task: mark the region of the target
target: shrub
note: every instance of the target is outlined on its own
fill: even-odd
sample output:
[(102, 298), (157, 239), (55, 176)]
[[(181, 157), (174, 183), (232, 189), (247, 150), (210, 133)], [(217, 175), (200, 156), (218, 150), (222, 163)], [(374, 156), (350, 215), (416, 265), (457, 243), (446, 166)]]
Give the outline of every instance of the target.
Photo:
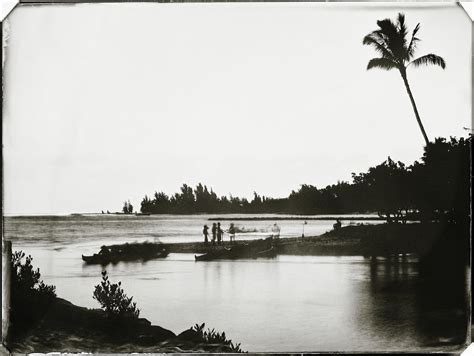
[(41, 275), (38, 267), (35, 271), (32, 263), (33, 259), (30, 254), (26, 258), (24, 264), (22, 259), (26, 257), (24, 251), (16, 251), (12, 254), (11, 265), (12, 278), (11, 280), (13, 297), (21, 295), (24, 297), (28, 297), (32, 295), (38, 295), (47, 299), (53, 299), (56, 295), (56, 290), (55, 286), (47, 285), (40, 279)]
[(136, 303), (132, 301), (133, 297), (127, 297), (122, 288), (121, 287), (121, 282), (115, 283), (111, 283), (108, 278), (106, 270), (102, 271), (102, 280), (100, 284), (95, 286), (95, 289), (93, 293), (93, 298), (99, 302), (102, 308), (107, 314), (110, 317), (129, 317), (138, 318), (140, 310), (136, 307)]
[(33, 259), (30, 254), (27, 257), (23, 251), (15, 251), (12, 255), (11, 262), (11, 319), (12, 333), (24, 332), (42, 317), (47, 310), (48, 305), (56, 298), (56, 288), (52, 285), (47, 285), (40, 279), (41, 275), (38, 268), (35, 270), (32, 264)]
[(235, 345), (233, 343), (231, 340), (227, 340), (225, 332), (220, 333), (214, 330), (209, 329), (205, 332), (204, 329), (205, 323), (201, 324), (202, 325), (197, 324), (191, 329), (196, 332), (197, 332), (203, 341), (208, 344), (219, 344), (227, 346), (231, 352), (243, 352), (240, 348), (240, 343)]

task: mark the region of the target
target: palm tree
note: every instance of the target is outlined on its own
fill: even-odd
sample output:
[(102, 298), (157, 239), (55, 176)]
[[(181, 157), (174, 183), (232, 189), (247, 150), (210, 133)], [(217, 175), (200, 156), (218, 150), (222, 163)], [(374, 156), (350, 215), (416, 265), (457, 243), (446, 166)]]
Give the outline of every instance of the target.
[(443, 58), (434, 54), (428, 54), (414, 59), (415, 50), (420, 39), (415, 36), (420, 28), (420, 23), (417, 24), (412, 33), (410, 41), (408, 41), (408, 31), (405, 22), (405, 18), (404, 14), (399, 13), (396, 24), (389, 19), (386, 19), (377, 21), (378, 29), (365, 36), (363, 40), (363, 45), (372, 45), (381, 56), (380, 58), (373, 58), (368, 62), (367, 69), (378, 68), (390, 70), (395, 68), (399, 70), (414, 110), (417, 121), (427, 146), (429, 141), (418, 112), (407, 78), (407, 69), (411, 64), (415, 67), (432, 64), (440, 66), (444, 69), (446, 65)]

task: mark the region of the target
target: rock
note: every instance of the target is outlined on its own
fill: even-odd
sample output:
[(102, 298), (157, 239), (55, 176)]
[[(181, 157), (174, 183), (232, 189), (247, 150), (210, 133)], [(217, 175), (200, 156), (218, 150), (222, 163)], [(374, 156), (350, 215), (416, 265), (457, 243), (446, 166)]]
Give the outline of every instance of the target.
[(149, 346), (154, 344), (155, 342), (153, 336), (149, 335), (139, 335), (137, 339), (136, 340), (137, 344), (145, 346)]
[(138, 323), (141, 325), (151, 326), (151, 322), (145, 318), (138, 318)]
[(193, 342), (201, 342), (202, 340), (201, 336), (199, 333), (192, 329), (188, 329), (179, 334), (177, 337), (179, 340)]
[(152, 325), (147, 328), (147, 330), (153, 337), (156, 342), (159, 342), (171, 339), (172, 338), (176, 337), (176, 335), (171, 331), (156, 325)]

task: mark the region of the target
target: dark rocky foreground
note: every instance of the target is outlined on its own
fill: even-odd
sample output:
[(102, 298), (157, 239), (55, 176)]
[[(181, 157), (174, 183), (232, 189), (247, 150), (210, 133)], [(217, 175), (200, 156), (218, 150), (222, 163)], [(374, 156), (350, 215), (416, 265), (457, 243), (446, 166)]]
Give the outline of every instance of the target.
[(224, 343), (215, 343), (211, 344), (205, 341), (199, 333), (191, 329), (185, 331), (177, 335), (171, 331), (151, 324), (148, 320), (143, 318), (133, 319), (112, 320), (100, 309), (89, 309), (77, 306), (61, 298), (57, 298), (52, 303), (42, 318), (25, 333), (15, 336), (8, 346), (12, 352), (26, 353), (37, 352), (43, 353), (52, 352), (103, 352), (107, 353), (130, 352), (168, 352), (172, 353), (195, 352), (217, 353), (222, 352), (233, 352), (230, 346)]

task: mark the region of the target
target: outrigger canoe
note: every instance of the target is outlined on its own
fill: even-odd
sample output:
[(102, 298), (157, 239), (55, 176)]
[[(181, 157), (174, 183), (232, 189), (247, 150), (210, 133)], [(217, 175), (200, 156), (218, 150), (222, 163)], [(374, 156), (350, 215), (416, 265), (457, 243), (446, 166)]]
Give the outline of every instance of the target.
[(274, 258), (277, 254), (277, 249), (273, 247), (265, 250), (257, 251), (253, 249), (247, 244), (243, 245), (237, 245), (230, 248), (226, 248), (211, 250), (204, 254), (200, 255), (195, 255), (195, 261), (208, 261), (220, 259), (228, 259), (251, 258)]
[(231, 259), (242, 258), (247, 257), (249, 250), (248, 244), (243, 244), (241, 245), (236, 245), (229, 248), (227, 247), (222, 247), (214, 248), (200, 256), (195, 255), (195, 261), (208, 261), (218, 259)]
[(88, 264), (97, 264), (106, 265), (110, 263), (116, 263), (120, 261), (148, 260), (158, 258), (164, 258), (168, 256), (169, 252), (163, 246), (158, 244), (144, 243), (140, 244), (136, 243), (134, 244), (122, 244), (124, 245), (103, 246), (100, 252), (89, 256), (82, 255), (82, 260)]
[(217, 259), (227, 259), (231, 258), (230, 249), (225, 248), (223, 249), (217, 250), (213, 250), (199, 256), (195, 254), (195, 261), (209, 261)]

